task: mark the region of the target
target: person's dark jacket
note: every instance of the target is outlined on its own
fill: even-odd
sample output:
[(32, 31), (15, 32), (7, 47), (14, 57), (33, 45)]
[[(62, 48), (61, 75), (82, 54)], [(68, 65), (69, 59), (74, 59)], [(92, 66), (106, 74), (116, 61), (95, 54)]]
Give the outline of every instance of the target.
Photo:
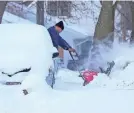
[(58, 46), (62, 47), (63, 49), (67, 50), (72, 47), (59, 35), (59, 34), (56, 30), (54, 26), (52, 28), (51, 26), (48, 30), (49, 33), (51, 37), (54, 48), (55, 46), (58, 50)]

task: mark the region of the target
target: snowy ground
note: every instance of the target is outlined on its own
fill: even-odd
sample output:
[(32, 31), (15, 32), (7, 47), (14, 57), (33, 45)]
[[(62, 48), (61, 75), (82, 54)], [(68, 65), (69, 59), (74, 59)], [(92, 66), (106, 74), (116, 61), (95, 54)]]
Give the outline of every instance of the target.
[(87, 113), (91, 112), (96, 113), (133, 113), (133, 104), (134, 100), (133, 97), (134, 91), (116, 90), (93, 89), (88, 90), (68, 91), (56, 91), (54, 90), (48, 93), (49, 92), (42, 91), (38, 92), (34, 92), (26, 96), (20, 95), (22, 94), (18, 87), (1, 87), (0, 100), (0, 108), (1, 108), (0, 112), (3, 113), (30, 113), (28, 112), (37, 113), (69, 113), (84, 113), (82, 112)]
[[(22, 85), (14, 86), (7, 86), (0, 83), (0, 113), (134, 113), (133, 105), (134, 103), (133, 94), (134, 96), (134, 76), (133, 78), (134, 70), (133, 71), (134, 64), (134, 53), (133, 55), (134, 48), (127, 45), (120, 45), (116, 44), (109, 54), (103, 56), (105, 59), (109, 57), (116, 62), (116, 64), (112, 71), (109, 78), (104, 74), (100, 74), (88, 85), (84, 87), (82, 86), (83, 80), (78, 77), (78, 72), (74, 72), (66, 69), (60, 70), (56, 78), (56, 83), (53, 90), (47, 85), (45, 81), (45, 77), (48, 73), (47, 72), (48, 67), (52, 64), (51, 54), (53, 50), (51, 43), (50, 38), (44, 28), (30, 24), (26, 26), (24, 25), (17, 25), (17, 29), (14, 25), (1, 25), (0, 32), (2, 37), (0, 43), (1, 56), (0, 59), (0, 69), (5, 72), (12, 73), (17, 70), (23, 67), (28, 67), (32, 65), (32, 70), (30, 73), (19, 75), (19, 74), (11, 78), (1, 74), (0, 79), (1, 81), (8, 80), (13, 81), (13, 79), (17, 81), (24, 80)], [(23, 95), (22, 90), (24, 88), (29, 90), (29, 94), (25, 96)], [(130, 62), (127, 67), (123, 69), (127, 62)]]
[(2, 86), (0, 87), (1, 91), (0, 96), (0, 112), (3, 113), (30, 113), (28, 112), (37, 113), (69, 113), (84, 113), (82, 112), (87, 113), (91, 112), (96, 113), (134, 113), (133, 108), (134, 98), (133, 100), (134, 91), (132, 90), (113, 90), (97, 88), (84, 88), (80, 87), (80, 84), (77, 84), (77, 89), (69, 90), (50, 90), (49, 92), (45, 91), (32, 92), (32, 93), (26, 96), (22, 95), (22, 93), (19, 86), (12, 87), (10, 86)]
[[(121, 86), (118, 90), (116, 84), (120, 82), (116, 78), (116, 83), (113, 78), (113, 80), (108, 80), (110, 79), (105, 76), (107, 75), (99, 75), (98, 78), (97, 84), (96, 86), (96, 82), (88, 85), (89, 86), (83, 87), (82, 84), (83, 81), (79, 78), (77, 76), (78, 73), (72, 72), (70, 72), (66, 70), (62, 70), (59, 74), (54, 90), (50, 89), (46, 91), (46, 90), (37, 90), (30, 93), (29, 95), (25, 96), (23, 95), (21, 90), (21, 86), (5, 86), (1, 85), (0, 88), (0, 112), (3, 113), (30, 113), (28, 112), (37, 113), (45, 113), (43, 112), (50, 113), (80, 113), (87, 113), (91, 112), (96, 113), (133, 113), (133, 107), (134, 101), (133, 97), (134, 93), (134, 90), (125, 90)], [(104, 83), (108, 87), (102, 87)]]

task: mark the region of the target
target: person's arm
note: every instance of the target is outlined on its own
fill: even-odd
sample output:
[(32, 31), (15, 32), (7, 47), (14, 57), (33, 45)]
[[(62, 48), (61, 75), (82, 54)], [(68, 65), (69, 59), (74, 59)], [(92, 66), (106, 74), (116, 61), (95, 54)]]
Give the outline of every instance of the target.
[(59, 45), (60, 46), (65, 50), (67, 50), (73, 52), (76, 50), (74, 49), (61, 37), (58, 38), (60, 38)]
[(61, 37), (60, 36), (59, 47), (60, 45), (63, 49), (68, 50), (69, 48), (73, 48)]

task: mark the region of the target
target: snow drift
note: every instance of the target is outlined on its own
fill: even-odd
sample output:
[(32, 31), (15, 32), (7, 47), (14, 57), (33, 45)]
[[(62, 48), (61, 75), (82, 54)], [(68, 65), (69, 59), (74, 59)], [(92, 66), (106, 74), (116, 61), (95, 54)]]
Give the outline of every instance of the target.
[(36, 87), (44, 87), (46, 86), (47, 88), (47, 85), (43, 85), (45, 80), (45, 76), (47, 76), (49, 67), (53, 64), (52, 59), (52, 53), (55, 51), (52, 44), (50, 36), (46, 28), (42, 26), (33, 24), (1, 24), (0, 27), (0, 37), (1, 35), (0, 44), (0, 50), (1, 54), (0, 59), (0, 69), (1, 73), (3, 71), (7, 73), (11, 73), (11, 74), (17, 71), (22, 69), (31, 67), (31, 71), (28, 73), (22, 73), (12, 76), (14, 77), (9, 78), (8, 76), (1, 74), (0, 76), (0, 80), (1, 82), (6, 81), (23, 81), (22, 86), (22, 87), (29, 88)]

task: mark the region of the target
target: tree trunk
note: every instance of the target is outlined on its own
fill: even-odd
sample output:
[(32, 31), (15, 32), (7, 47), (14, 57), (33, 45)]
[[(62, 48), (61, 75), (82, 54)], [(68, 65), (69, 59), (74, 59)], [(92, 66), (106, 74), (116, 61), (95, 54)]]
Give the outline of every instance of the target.
[[(108, 34), (114, 31), (114, 10), (113, 1), (102, 1), (102, 6), (98, 21), (96, 26), (94, 35), (94, 39), (101, 40), (105, 38)], [(112, 38), (111, 40), (113, 40)]]
[[(113, 40), (114, 38), (113, 39), (114, 34), (113, 36), (114, 32), (113, 34), (114, 28), (114, 18), (115, 10), (117, 3), (116, 1), (115, 5), (113, 5), (113, 1), (101, 1), (102, 6), (99, 17), (98, 21), (96, 25), (94, 36), (93, 43), (90, 54), (89, 59), (89, 67), (87, 68), (94, 70), (98, 71), (99, 73), (100, 69), (98, 68), (106, 65), (106, 61), (102, 58), (101, 51), (102, 53), (102, 48), (100, 48), (100, 44), (101, 46), (101, 47), (105, 48), (113, 46), (112, 45)], [(104, 40), (105, 39), (107, 40)]]
[(44, 1), (37, 1), (36, 6), (37, 4), (36, 9), (37, 7), (36, 11), (37, 9), (36, 16), (37, 24), (45, 26), (44, 25)]
[(130, 4), (130, 1), (120, 1), (119, 4), (121, 5), (121, 9), (118, 9), (119, 13), (120, 11), (121, 19), (121, 23), (120, 21), (121, 26), (122, 36), (120, 40), (122, 42), (127, 42), (127, 39), (126, 39), (128, 36), (127, 32), (129, 32), (127, 31), (132, 29), (132, 16)]
[(130, 43), (134, 42), (134, 2), (130, 2), (131, 9), (132, 19), (132, 29), (130, 42), (132, 42)]
[(2, 22), (2, 18), (7, 4), (7, 1), (0, 1), (0, 25)]

